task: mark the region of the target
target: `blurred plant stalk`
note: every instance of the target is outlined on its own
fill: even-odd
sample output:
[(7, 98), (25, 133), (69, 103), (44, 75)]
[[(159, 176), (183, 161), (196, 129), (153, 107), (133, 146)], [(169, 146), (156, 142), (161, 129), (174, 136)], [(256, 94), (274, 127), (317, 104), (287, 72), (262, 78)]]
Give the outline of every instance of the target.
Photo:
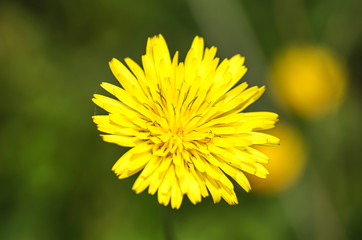
[(217, 0), (187, 0), (188, 3), (196, 21), (200, 28), (205, 38), (208, 39), (214, 43), (222, 50), (222, 55), (230, 56), (239, 53), (243, 56), (247, 56), (247, 61), (246, 65), (248, 69), (246, 76), (248, 79), (252, 79), (253, 83), (263, 85), (267, 69), (267, 62), (254, 31), (240, 3), (235, 0), (227, 0), (223, 1)]

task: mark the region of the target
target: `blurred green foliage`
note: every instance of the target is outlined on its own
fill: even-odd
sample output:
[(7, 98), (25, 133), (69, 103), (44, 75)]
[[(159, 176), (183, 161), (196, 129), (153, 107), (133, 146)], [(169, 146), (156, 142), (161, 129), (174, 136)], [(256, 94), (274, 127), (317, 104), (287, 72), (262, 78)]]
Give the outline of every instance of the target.
[[(362, 2), (355, 0), (324, 0), (224, 1), (223, 6), (237, 6), (231, 14), (211, 6), (218, 6), (218, 1), (189, 0), (157, 1), (138, 0), (74, 1), (17, 0), (0, 2), (0, 191), (0, 239), (35, 239), (164, 239), (163, 220), (165, 214), (172, 220), (176, 239), (361, 239), (362, 204), (361, 183), (361, 109), (362, 47), (361, 42)], [(278, 195), (266, 197), (244, 192), (237, 187), (239, 206), (229, 206), (223, 202), (215, 206), (209, 197), (195, 207), (185, 198), (181, 210), (164, 213), (167, 209), (157, 203), (156, 197), (144, 193), (137, 195), (130, 189), (135, 177), (121, 181), (109, 170), (126, 149), (102, 142), (90, 117), (101, 110), (91, 102), (92, 94), (101, 91), (98, 86), (103, 81), (117, 83), (106, 64), (113, 56), (120, 59), (130, 57), (140, 63), (141, 56), (145, 51), (146, 38), (162, 32), (172, 53), (179, 49), (182, 60), (195, 34), (204, 36), (207, 46), (217, 45), (221, 57), (231, 57), (226, 49), (244, 50), (250, 72), (245, 78), (250, 85), (265, 84), (267, 78), (252, 79), (260, 73), (266, 72), (269, 63), (280, 48), (292, 42), (310, 42), (325, 45), (335, 50), (348, 65), (350, 84), (345, 102), (339, 111), (317, 122), (305, 122), (281, 111), (268, 94), (253, 108), (281, 112), (281, 120), (286, 119), (300, 128), (310, 149), (308, 166), (302, 178), (292, 189)], [(227, 22), (232, 13), (242, 17), (243, 25), (236, 21)], [(244, 40), (254, 36), (251, 42), (234, 42), (240, 34)], [(233, 40), (224, 36), (231, 32), (237, 35)], [(248, 63), (258, 53), (261, 57)]]

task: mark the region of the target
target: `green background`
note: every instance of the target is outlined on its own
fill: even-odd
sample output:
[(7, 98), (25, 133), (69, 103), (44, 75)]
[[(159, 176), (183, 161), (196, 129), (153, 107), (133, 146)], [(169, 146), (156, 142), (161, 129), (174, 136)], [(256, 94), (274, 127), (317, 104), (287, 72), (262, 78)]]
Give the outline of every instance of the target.
[[(71, 239), (165, 239), (164, 227), (173, 228), (175, 239), (358, 239), (362, 239), (361, 144), (362, 106), (361, 102), (362, 54), (362, 2), (357, 0), (295, 0), (251, 1), (229, 0), (222, 1), (193, 0), (159, 1), (137, 0), (73, 1), (18, 0), (0, 1), (0, 239), (12, 240)], [(107, 64), (112, 57), (120, 59), (130, 57), (139, 63), (145, 48), (147, 37), (162, 33), (168, 43), (171, 55), (178, 49), (183, 60), (195, 35), (204, 36), (207, 46), (218, 46), (218, 58), (230, 57), (238, 53), (246, 56), (247, 74), (243, 79), (251, 85), (267, 85), (267, 73), (272, 59), (279, 50), (293, 42), (311, 43), (327, 46), (336, 52), (347, 66), (349, 75), (349, 85), (344, 102), (339, 111), (318, 121), (308, 122), (296, 118), (281, 110), (267, 93), (249, 110), (260, 109), (279, 112), (282, 120), (292, 123), (301, 130), (310, 151), (306, 168), (299, 181), (289, 190), (277, 195), (267, 197), (244, 192), (240, 187), (236, 188), (239, 205), (230, 207), (224, 202), (214, 205), (210, 196), (194, 207), (185, 197), (180, 210), (174, 211), (159, 205), (156, 197), (143, 193), (137, 196), (131, 189), (135, 176), (121, 181), (111, 171), (112, 164), (127, 150), (111, 144), (103, 143), (90, 117), (100, 112), (91, 101), (93, 93), (104, 93), (98, 86), (103, 81), (117, 84)]]

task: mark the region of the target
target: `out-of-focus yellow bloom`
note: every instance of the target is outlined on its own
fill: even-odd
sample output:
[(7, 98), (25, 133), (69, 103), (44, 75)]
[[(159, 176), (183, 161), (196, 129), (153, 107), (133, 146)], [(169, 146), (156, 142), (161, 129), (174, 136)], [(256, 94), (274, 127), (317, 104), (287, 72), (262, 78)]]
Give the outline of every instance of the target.
[(251, 176), (250, 179), (254, 191), (268, 194), (277, 193), (286, 189), (295, 183), (303, 171), (306, 160), (306, 150), (301, 137), (299, 133), (291, 126), (281, 123), (277, 128), (267, 131), (268, 134), (272, 134), (281, 139), (280, 147), (274, 148), (258, 146), (255, 148), (262, 151), (268, 155), (272, 159), (268, 165), (269, 175), (267, 179), (261, 179)]
[(287, 49), (280, 54), (276, 59), (272, 68), (272, 84), (276, 94), (275, 95), (286, 108), (298, 115), (310, 119), (321, 116), (329, 110), (337, 107), (340, 103), (345, 92), (347, 76), (344, 66), (339, 59), (335, 57), (333, 53), (326, 48), (314, 46), (295, 46)]
[(244, 109), (260, 97), (264, 91), (264, 87), (254, 87), (248, 88), (245, 82), (235, 87), (234, 86), (245, 73), (244, 58), (239, 55), (224, 60), (219, 64), (215, 47), (205, 49), (203, 39), (196, 36), (184, 62), (178, 62), (178, 52), (171, 58), (164, 38), (160, 35), (148, 39), (146, 54), (142, 57), (143, 69), (129, 58), (124, 59), (129, 68), (114, 58), (110, 63), (111, 70), (123, 88), (107, 83), (101, 83), (102, 87), (118, 99), (115, 99), (95, 94), (93, 101), (110, 114), (93, 116), (93, 119), (100, 131), (107, 134), (102, 135), (104, 141), (132, 148), (113, 165), (113, 170), (121, 180), (142, 171), (132, 187), (138, 194), (148, 188), (150, 194), (158, 193), (159, 203), (166, 205), (171, 204), (172, 208), (179, 208), (185, 193), (194, 205), (210, 193), (216, 203), (222, 198), (230, 204), (237, 204), (237, 199), (234, 190), (234, 186), (226, 174), (232, 178), (248, 192), (251, 185), (243, 172), (250, 173), (263, 178), (269, 173), (262, 164), (268, 162), (269, 158), (260, 152), (254, 149), (254, 145), (274, 145), (279, 143), (279, 138), (258, 131), (273, 128), (278, 118), (277, 114), (269, 112), (243, 112)]

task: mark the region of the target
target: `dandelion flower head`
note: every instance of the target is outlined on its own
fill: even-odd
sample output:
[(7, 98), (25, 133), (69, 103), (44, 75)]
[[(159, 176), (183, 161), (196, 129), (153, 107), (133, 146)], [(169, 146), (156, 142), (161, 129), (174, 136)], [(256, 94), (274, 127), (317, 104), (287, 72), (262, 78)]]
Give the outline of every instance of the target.
[(205, 48), (203, 38), (195, 37), (184, 62), (178, 62), (178, 52), (171, 58), (167, 45), (161, 34), (148, 39), (146, 53), (142, 58), (143, 68), (129, 58), (125, 59), (126, 66), (116, 59), (112, 59), (109, 64), (112, 71), (122, 87), (106, 83), (100, 84), (104, 89), (113, 95), (116, 99), (97, 94), (93, 98), (94, 103), (108, 112), (108, 114), (92, 116), (99, 130), (105, 134), (101, 135), (104, 141), (131, 148), (115, 163), (112, 169), (121, 180), (140, 172), (133, 186), (134, 192), (139, 193), (147, 188), (150, 194), (157, 194), (159, 203), (165, 205), (171, 204), (172, 208), (180, 208), (184, 194), (194, 204), (200, 202), (203, 197), (212, 196), (215, 204), (223, 198), (230, 205), (238, 203), (231, 177), (248, 192), (251, 188), (245, 172), (263, 178), (269, 174), (262, 164), (268, 162), (269, 158), (258, 150), (254, 149), (252, 145), (274, 145), (279, 143), (279, 138), (257, 131), (273, 128), (279, 115), (269, 112), (241, 112), (249, 105), (259, 98), (264, 91), (264, 87), (248, 87), (245, 82), (235, 86), (247, 70), (244, 65), (244, 58), (239, 55), (224, 60), (219, 64), (215, 47)]
[(287, 48), (279, 53), (272, 66), (272, 84), (275, 91), (275, 96), (284, 107), (291, 112), (304, 118), (312, 120), (321, 117), (332, 110), (337, 109), (341, 103), (345, 94), (346, 87), (348, 80), (345, 67), (340, 58), (336, 57), (332, 51), (324, 47), (318, 46), (311, 46), (307, 45), (301, 46), (296, 45)]
[(264, 146), (256, 146), (256, 149), (262, 151), (269, 156), (272, 160), (268, 165), (268, 169), (270, 174), (266, 180), (251, 176), (250, 181), (253, 186), (253, 190), (262, 194), (269, 195), (276, 195), (294, 186), (301, 177), (304, 171), (307, 159), (308, 151), (301, 135), (295, 127), (285, 122), (278, 123), (278, 127), (267, 131), (267, 133), (274, 135), (281, 139), (288, 139), (279, 146), (272, 148), (268, 148)]

